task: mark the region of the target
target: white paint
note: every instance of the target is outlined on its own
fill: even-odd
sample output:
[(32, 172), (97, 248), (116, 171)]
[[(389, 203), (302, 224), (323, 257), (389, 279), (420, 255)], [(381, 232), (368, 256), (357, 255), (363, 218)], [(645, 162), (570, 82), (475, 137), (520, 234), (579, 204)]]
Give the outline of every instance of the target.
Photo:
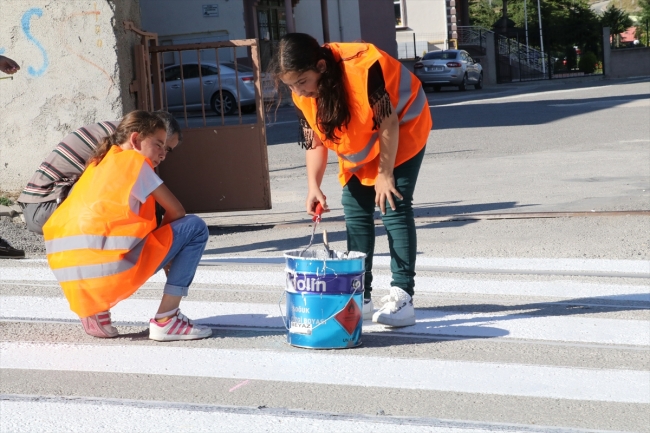
[[(560, 280), (547, 282), (481, 280), (423, 277), (416, 277), (416, 293), (474, 294), (537, 297), (553, 297), (571, 300), (578, 304), (583, 303), (587, 299), (600, 299), (618, 301), (650, 301), (650, 287), (642, 285), (627, 285), (584, 283)], [(285, 287), (286, 279), (283, 271), (273, 272), (242, 272), (199, 270), (193, 283), (210, 284), (224, 286), (244, 286), (273, 287), (281, 291)], [(48, 268), (40, 270), (9, 269), (0, 281), (56, 281)], [(377, 287), (390, 287), (390, 277), (383, 275), (375, 275), (374, 280)], [(151, 278), (148, 283), (164, 283), (165, 277), (160, 274)]]
[(531, 100), (535, 97), (543, 96), (566, 93), (571, 93), (586, 90), (603, 89), (611, 86), (607, 85), (605, 86), (590, 87), (548, 91), (542, 91), (531, 93), (525, 93), (507, 96), (492, 98), (481, 99), (455, 103), (436, 105), (429, 105), (434, 108), (441, 107), (467, 105), (471, 105), (489, 103), (500, 103), (518, 99), (525, 99), (530, 98)]
[[(511, 313), (507, 311), (492, 313), (470, 313), (464, 314), (452, 311), (422, 310), (416, 308), (416, 325), (394, 330), (401, 333), (405, 333), (467, 337), (497, 338), (588, 343), (616, 345), (650, 346), (650, 327), (646, 321), (638, 320), (600, 319), (586, 317), (585, 310), (576, 310), (575, 316), (552, 316), (550, 312), (537, 316)], [(284, 328), (279, 306), (272, 304), (205, 302), (183, 301), (181, 305), (184, 314), (200, 323), (215, 326), (231, 326)], [(68, 302), (62, 298), (16, 297), (1, 297), (0, 302), (0, 319), (76, 320), (77, 316), (69, 310)], [(158, 300), (127, 299), (111, 309), (113, 321), (147, 324), (158, 306)], [(366, 321), (363, 332), (390, 333), (393, 329)]]
[(356, 433), (376, 432), (381, 433), (393, 433), (397, 430), (404, 433), (434, 432), (455, 433), (477, 433), (504, 432), (503, 425), (493, 428), (452, 427), (457, 423), (445, 422), (440, 425), (432, 426), (387, 423), (364, 420), (331, 420), (319, 418), (248, 414), (160, 407), (141, 407), (142, 402), (137, 402), (138, 406), (95, 403), (82, 403), (78, 401), (62, 402), (48, 402), (0, 401), (0, 432), (83, 432), (112, 433), (116, 432), (147, 433), (158, 431), (166, 431), (194, 433), (248, 433), (253, 431), (273, 433), (315, 433), (327, 431), (338, 431)]
[(96, 372), (206, 377), (336, 385), (429, 390), (517, 396), (650, 404), (650, 371), (591, 369), (426, 359), (406, 359), (347, 355), (343, 352), (331, 353), (299, 350), (288, 352), (225, 349), (185, 348), (168, 345), (149, 346), (87, 345), (10, 342), (1, 342), (0, 347), (0, 367), (7, 369)]

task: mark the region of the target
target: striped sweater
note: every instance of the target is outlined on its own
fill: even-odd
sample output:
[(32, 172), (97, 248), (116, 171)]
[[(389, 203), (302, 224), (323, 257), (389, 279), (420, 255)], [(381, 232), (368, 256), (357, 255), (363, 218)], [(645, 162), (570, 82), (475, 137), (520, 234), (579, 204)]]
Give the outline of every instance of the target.
[(65, 137), (41, 164), (22, 192), (17, 201), (23, 203), (39, 203), (53, 201), (60, 202), (64, 200), (73, 184), (78, 180), (85, 168), (87, 162), (91, 157), (100, 141), (114, 132), (119, 122), (115, 121), (106, 121), (79, 128)]

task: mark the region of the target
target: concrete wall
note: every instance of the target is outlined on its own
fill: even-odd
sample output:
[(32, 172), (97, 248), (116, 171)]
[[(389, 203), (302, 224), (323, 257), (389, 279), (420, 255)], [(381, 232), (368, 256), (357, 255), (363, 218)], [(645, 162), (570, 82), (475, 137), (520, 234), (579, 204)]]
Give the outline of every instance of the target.
[[(359, 0), (328, 0), (327, 4), (328, 10), (329, 32), (331, 42), (349, 42), (361, 40), (360, 20), (359, 13)], [(316, 38), (321, 44), (324, 43), (323, 36), (323, 30), (321, 13), (320, 0), (300, 0), (294, 8), (294, 16), (296, 32), (308, 33)]]
[(621, 78), (641, 76), (650, 76), (650, 48), (646, 47), (642, 48), (611, 49), (610, 53), (608, 73), (606, 74), (606, 78)]
[[(142, 28), (147, 31), (157, 33), (161, 44), (180, 44), (204, 42), (210, 42), (235, 39), (246, 39), (246, 28), (244, 22), (244, 1), (213, 0), (140, 0), (140, 7), (142, 19)], [(232, 49), (224, 49), (219, 52), (219, 61), (231, 61), (234, 57)], [(214, 50), (206, 50), (201, 56), (203, 60), (212, 61), (216, 59)], [(183, 53), (184, 62), (196, 60), (196, 53)], [(237, 50), (237, 57), (246, 57), (247, 51), (245, 47)], [(211, 5), (211, 11), (208, 16), (204, 15), (204, 5)], [(165, 58), (165, 64), (178, 63), (178, 58), (174, 59)]]
[(395, 21), (394, 4), (393, 0), (359, 0), (361, 37), (364, 41), (372, 43), (392, 56), (397, 58), (397, 50)]
[(132, 34), (124, 31), (122, 22), (127, 19), (139, 24), (138, 0), (1, 0), (2, 25), (0, 29), (0, 53), (17, 61), (22, 69), (10, 79), (0, 80), (0, 191), (12, 193), (21, 191), (44, 157), (55, 147), (62, 137), (80, 126), (97, 121), (117, 119), (135, 107), (135, 101), (128, 89), (133, 77), (132, 44), (138, 40)]

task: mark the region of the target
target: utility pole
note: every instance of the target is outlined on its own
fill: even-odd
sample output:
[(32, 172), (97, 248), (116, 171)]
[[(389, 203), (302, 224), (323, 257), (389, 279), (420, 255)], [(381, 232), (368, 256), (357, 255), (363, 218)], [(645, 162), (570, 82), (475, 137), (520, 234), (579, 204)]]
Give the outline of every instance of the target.
[(525, 33), (526, 45), (527, 59), (527, 63), (528, 65), (530, 59), (529, 54), (529, 40), (528, 35), (527, 14), (527, 1), (529, 0), (524, 0), (524, 15)]
[(546, 62), (544, 58), (544, 46), (543, 41), (542, 24), (542, 20), (540, 4), (540, 0), (537, 0), (538, 12), (539, 25), (540, 35), (540, 43), (542, 59), (542, 66), (543, 72), (545, 75), (545, 70)]

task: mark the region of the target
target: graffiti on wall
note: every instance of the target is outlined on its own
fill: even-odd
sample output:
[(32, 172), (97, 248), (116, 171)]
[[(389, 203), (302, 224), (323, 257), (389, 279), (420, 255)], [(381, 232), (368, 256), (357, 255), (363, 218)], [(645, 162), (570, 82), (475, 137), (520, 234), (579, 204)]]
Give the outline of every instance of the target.
[[(45, 74), (49, 66), (49, 61), (48, 52), (38, 38), (33, 35), (31, 27), (33, 20), (43, 17), (43, 9), (36, 7), (28, 9), (23, 15), (20, 22), (22, 32), (27, 40), (32, 44), (40, 51), (41, 58), (40, 66), (37, 59), (33, 60), (34, 64), (27, 65), (27, 73), (32, 77), (40, 77)], [(94, 33), (96, 38), (93, 44), (102, 49), (103, 43), (101, 36), (101, 27), (98, 21), (101, 13), (97, 8), (97, 3), (94, 3), (94, 10), (78, 12), (68, 15), (59, 27), (59, 31), (62, 37), (61, 39), (66, 50), (80, 58), (80, 59), (101, 71), (104, 76), (109, 80), (111, 84), (115, 84), (113, 79), (107, 71), (91, 60), (70, 46), (64, 33), (66, 29), (70, 28), (70, 21), (78, 17), (95, 17)], [(0, 54), (5, 53), (5, 48), (0, 47)]]
[[(32, 17), (40, 18), (43, 14), (42, 8), (31, 8), (24, 13), (21, 19), (21, 25), (22, 31), (28, 41), (35, 45), (41, 51), (42, 61), (40, 67), (36, 68), (32, 65), (28, 66), (27, 71), (30, 76), (35, 77), (40, 77), (45, 73), (49, 65), (48, 55), (45, 49), (38, 39), (33, 36), (30, 28)], [(5, 49), (0, 47), (0, 54), (4, 54)]]

